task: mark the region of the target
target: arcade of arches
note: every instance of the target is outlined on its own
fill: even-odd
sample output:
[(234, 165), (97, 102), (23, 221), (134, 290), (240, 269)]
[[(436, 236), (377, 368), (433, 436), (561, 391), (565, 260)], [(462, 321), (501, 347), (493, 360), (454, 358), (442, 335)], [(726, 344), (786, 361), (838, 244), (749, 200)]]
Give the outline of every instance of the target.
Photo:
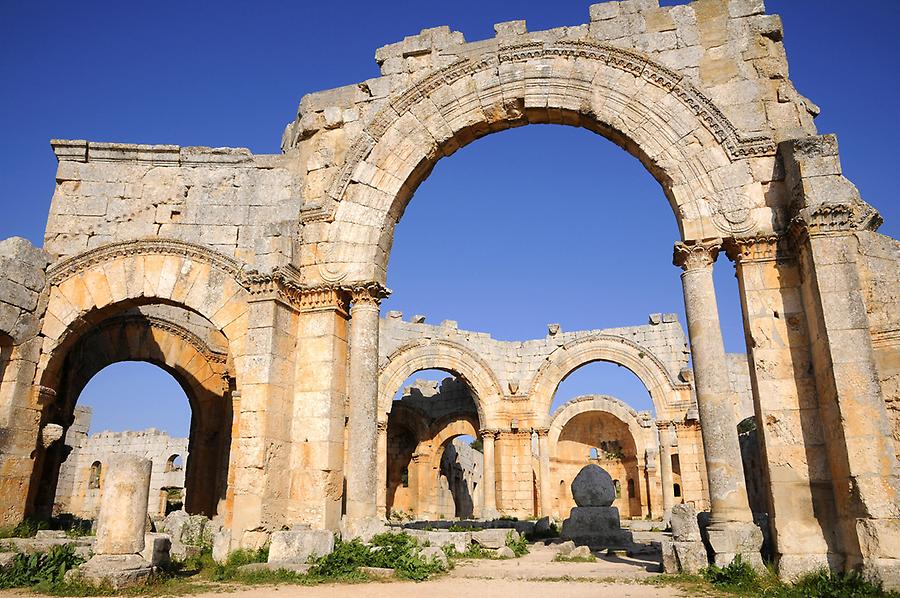
[[(758, 552), (736, 424), (751, 414), (757, 423), (757, 478), (778, 569), (787, 576), (818, 568), (859, 569), (880, 580), (900, 580), (900, 470), (898, 466), (900, 318), (897, 241), (876, 233), (882, 219), (842, 174), (836, 137), (815, 130), (816, 106), (797, 92), (789, 78), (780, 20), (749, 0), (700, 1), (665, 8), (650, 0), (593, 4), (586, 24), (531, 33), (523, 21), (496, 24), (494, 39), (470, 43), (446, 26), (427, 30), (376, 50), (381, 75), (363, 83), (306, 95), (284, 133), (281, 155), (252, 155), (249, 150), (53, 140), (59, 167), (42, 249), (16, 237), (0, 242), (0, 514), (3, 523), (48, 511), (80, 389), (94, 371), (118, 360), (149, 360), (175, 375), (191, 400), (193, 417), (185, 484), (197, 511), (220, 515), (233, 548), (259, 546), (271, 531), (302, 522), (321, 529), (378, 518), (401, 506), (427, 517), (453, 505), (454, 513), (565, 516), (571, 498), (558, 488), (580, 462), (599, 460), (619, 479), (622, 513), (659, 517), (676, 500), (691, 501), (710, 511), (709, 542), (717, 563)], [(516, 342), (495, 341), (486, 334), (380, 312), (394, 229), (416, 189), (440, 159), (491, 132), (532, 123), (580, 125), (613, 141), (637, 158), (659, 182), (679, 227), (673, 261), (681, 269), (688, 335), (670, 315), (653, 314), (646, 325), (572, 333), (551, 325), (545, 338)], [(621, 364), (643, 381), (654, 403), (655, 419), (634, 412), (611, 397), (588, 396), (549, 413), (558, 383), (579, 366), (596, 360)], [(460, 413), (433, 413), (392, 397), (410, 376), (427, 368), (447, 371), (471, 401)], [(729, 267), (720, 254), (735, 262), (748, 354), (735, 358), (724, 351), (713, 284), (713, 267)], [(470, 471), (439, 478), (462, 435), (482, 441)], [(441, 490), (467, 491), (467, 501)]]

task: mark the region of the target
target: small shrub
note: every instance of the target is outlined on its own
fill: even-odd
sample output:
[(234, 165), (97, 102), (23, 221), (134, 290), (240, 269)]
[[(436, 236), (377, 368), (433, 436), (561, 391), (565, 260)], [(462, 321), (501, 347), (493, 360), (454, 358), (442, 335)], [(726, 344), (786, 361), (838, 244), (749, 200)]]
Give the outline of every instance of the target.
[(730, 564), (723, 568), (713, 565), (707, 567), (702, 574), (705, 579), (718, 589), (735, 592), (748, 592), (759, 588), (759, 577), (752, 567), (743, 561), (740, 555), (737, 555)]
[(417, 581), (421, 581), (444, 569), (437, 561), (428, 561), (423, 557), (415, 539), (407, 534), (383, 533), (373, 537), (368, 546), (357, 539), (347, 542), (338, 541), (333, 552), (316, 560), (310, 572), (311, 574), (329, 578), (345, 576), (355, 572), (362, 566), (390, 568), (395, 570), (395, 574), (399, 577)]
[(83, 562), (83, 558), (75, 554), (75, 546), (71, 544), (53, 546), (45, 553), (17, 554), (9, 565), (0, 570), (0, 588), (32, 587), (39, 585), (50, 585), (57, 584), (63, 581), (65, 573)]
[(886, 593), (874, 584), (866, 580), (858, 573), (854, 571), (847, 573), (836, 573), (824, 569), (806, 575), (797, 580), (793, 585), (782, 584), (762, 594), (768, 598), (816, 598), (820, 597), (837, 598), (872, 598), (886, 596), (900, 596), (896, 592)]
[(0, 538), (25, 538), (34, 537), (39, 530), (49, 529), (49, 522), (30, 519), (26, 519), (19, 522), (15, 527), (10, 527), (0, 528)]
[(527, 539), (523, 536), (517, 536), (512, 532), (508, 532), (506, 540), (506, 546), (512, 550), (516, 557), (520, 557), (523, 556), (529, 552)]

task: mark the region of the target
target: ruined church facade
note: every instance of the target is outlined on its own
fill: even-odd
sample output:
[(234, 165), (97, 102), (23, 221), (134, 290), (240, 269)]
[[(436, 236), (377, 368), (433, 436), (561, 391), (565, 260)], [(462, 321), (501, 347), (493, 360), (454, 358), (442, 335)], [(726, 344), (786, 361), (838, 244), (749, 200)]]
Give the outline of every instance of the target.
[[(8, 523), (51, 508), (78, 394), (93, 374), (112, 362), (138, 359), (158, 364), (179, 379), (192, 404), (191, 437), (185, 475), (187, 510), (222, 517), (233, 548), (260, 546), (272, 530), (298, 523), (332, 529), (385, 516), (391, 398), (405, 378), (422, 369), (445, 369), (467, 384), (475, 411), (448, 424), (443, 440), (467, 434), (483, 441), (483, 513), (551, 514), (561, 498), (554, 490), (553, 444), (565, 437), (549, 407), (557, 384), (577, 366), (595, 360), (622, 364), (644, 381), (655, 407), (654, 428), (641, 428), (641, 418), (608, 399), (577, 401), (572, 408), (610, 414), (660, 456), (688, 446), (698, 473), (695, 490), (710, 514), (709, 538), (717, 563), (758, 552), (760, 539), (749, 507), (737, 434), (738, 402), (719, 325), (712, 270), (734, 264), (743, 312), (751, 401), (758, 430), (768, 521), (778, 568), (787, 576), (822, 567), (862, 569), (877, 579), (900, 579), (900, 318), (899, 243), (876, 232), (882, 219), (842, 174), (837, 139), (815, 129), (816, 105), (793, 88), (778, 16), (766, 14), (761, 0), (698, 0), (686, 5), (660, 8), (655, 0), (629, 0), (592, 5), (587, 23), (532, 33), (521, 20), (495, 25), (496, 37), (471, 43), (447, 27), (430, 29), (375, 51), (382, 76), (345, 87), (306, 95), (284, 133), (280, 155), (254, 155), (244, 149), (53, 140), (57, 180), (42, 249), (16, 238), (0, 242), (0, 517)], [(533, 123), (582, 126), (617, 143), (641, 162), (659, 182), (679, 227), (673, 262), (681, 270), (692, 370), (682, 341), (656, 343), (663, 320), (629, 330), (567, 332), (549, 327), (546, 338), (502, 346), (481, 334), (380, 315), (394, 226), (437, 161), (492, 132)], [(671, 504), (672, 468), (659, 467), (661, 501)]]

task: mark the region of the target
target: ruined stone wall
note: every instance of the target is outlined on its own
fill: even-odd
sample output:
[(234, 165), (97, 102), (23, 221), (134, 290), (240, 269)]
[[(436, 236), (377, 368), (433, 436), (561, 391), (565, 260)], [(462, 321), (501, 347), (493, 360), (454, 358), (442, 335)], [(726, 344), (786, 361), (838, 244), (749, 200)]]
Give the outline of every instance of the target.
[[(95, 519), (99, 511), (101, 494), (104, 482), (104, 466), (113, 454), (133, 454), (150, 459), (152, 463), (148, 512), (151, 516), (165, 516), (165, 489), (185, 489), (185, 466), (188, 456), (188, 438), (171, 438), (167, 433), (152, 429), (114, 433), (104, 432), (89, 435), (91, 410), (85, 407), (76, 407), (76, 420), (65, 439), (72, 450), (61, 468), (55, 503), (55, 511), (59, 513), (69, 513), (85, 519)], [(91, 485), (92, 465), (100, 463), (99, 485)], [(181, 466), (173, 467), (172, 458), (180, 455)]]
[[(671, 380), (687, 385), (690, 374), (688, 370), (688, 351), (684, 332), (674, 314), (651, 314), (647, 325), (570, 332), (560, 331), (558, 325), (548, 325), (548, 334), (545, 338), (522, 341), (502, 341), (494, 339), (488, 333), (460, 330), (455, 321), (446, 321), (439, 324), (427, 324), (422, 316), (414, 316), (406, 322), (400, 312), (391, 312), (381, 322), (379, 345), (380, 362), (383, 368), (404, 349), (418, 344), (425, 345), (434, 341), (445, 341), (461, 347), (471, 355), (487, 364), (499, 385), (501, 391), (506, 397), (521, 400), (531, 394), (537, 374), (550, 355), (561, 347), (584, 340), (602, 337), (622, 339), (638, 347), (635, 352), (641, 359), (656, 360)], [(536, 408), (540, 406), (519, 403), (519, 416), (528, 417), (529, 413), (521, 410), (522, 406)], [(690, 405), (683, 404), (682, 415)], [(540, 418), (549, 414), (535, 413)], [(382, 389), (389, 393), (393, 389)]]
[(45, 236), (45, 250), (59, 257), (71, 256), (108, 243), (157, 237), (175, 239), (202, 245), (262, 270), (289, 262), (299, 211), (299, 200), (289, 162), (283, 156), (251, 155), (247, 149), (136, 145), (56, 140), (52, 144), (58, 159), (57, 184), (52, 201)]

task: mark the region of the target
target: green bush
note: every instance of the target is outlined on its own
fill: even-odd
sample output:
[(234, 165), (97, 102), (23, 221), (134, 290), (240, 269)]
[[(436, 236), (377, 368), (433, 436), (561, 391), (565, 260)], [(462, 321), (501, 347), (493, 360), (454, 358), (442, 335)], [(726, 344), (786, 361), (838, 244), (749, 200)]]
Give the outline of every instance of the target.
[(423, 557), (415, 539), (407, 534), (383, 533), (373, 537), (368, 546), (357, 539), (347, 542), (337, 541), (333, 552), (316, 560), (310, 571), (313, 575), (331, 578), (349, 575), (363, 566), (389, 568), (394, 569), (397, 577), (418, 581), (426, 579), (431, 575), (444, 569), (437, 561), (428, 561)]
[(821, 597), (836, 598), (872, 598), (886, 596), (900, 596), (897, 592), (886, 593), (877, 586), (866, 580), (857, 572), (837, 573), (823, 569), (806, 575), (797, 580), (793, 585), (781, 584), (776, 588), (764, 593), (767, 598), (817, 598)]
[(745, 592), (759, 588), (759, 577), (753, 568), (742, 560), (741, 556), (737, 555), (731, 563), (723, 568), (713, 565), (708, 566), (702, 573), (703, 577), (715, 587), (722, 590), (734, 592)]
[(512, 531), (507, 534), (506, 542), (506, 546), (512, 550), (517, 558), (529, 553), (527, 539), (523, 536), (515, 535)]
[(75, 546), (71, 544), (53, 546), (47, 553), (17, 554), (9, 565), (0, 569), (0, 588), (6, 589), (13, 588), (54, 585), (62, 582), (66, 572), (82, 563), (84, 559), (75, 554)]

